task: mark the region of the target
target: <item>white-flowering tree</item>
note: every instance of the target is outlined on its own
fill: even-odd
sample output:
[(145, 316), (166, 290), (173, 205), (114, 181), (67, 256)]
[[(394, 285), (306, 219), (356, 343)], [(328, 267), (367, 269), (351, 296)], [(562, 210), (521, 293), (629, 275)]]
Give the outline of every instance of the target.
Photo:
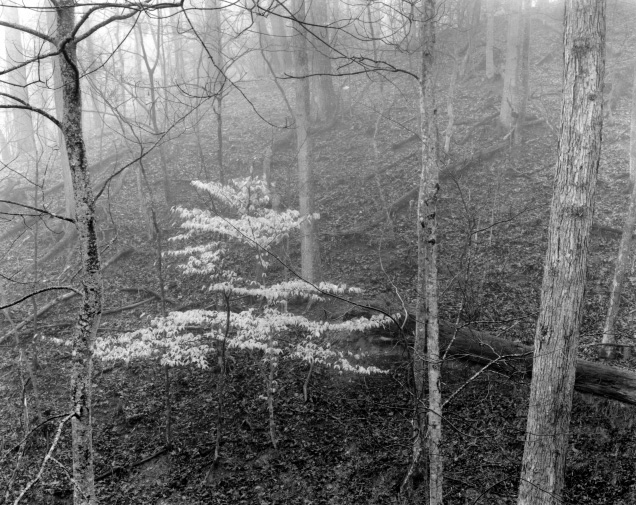
[[(182, 268), (185, 275), (204, 275), (208, 280), (207, 291), (222, 301), (220, 310), (195, 310), (176, 312), (154, 319), (150, 327), (122, 335), (115, 339), (99, 339), (95, 353), (103, 359), (126, 360), (159, 356), (162, 366), (192, 365), (205, 369), (210, 368), (210, 356), (216, 356), (218, 363), (216, 441), (214, 461), (218, 462), (227, 354), (228, 349), (252, 351), (269, 368), (266, 380), (266, 399), (268, 404), (270, 436), (273, 446), (277, 443), (274, 413), (275, 382), (276, 369), (281, 359), (300, 359), (309, 363), (310, 371), (305, 384), (305, 392), (314, 364), (323, 364), (337, 370), (361, 373), (380, 372), (376, 367), (365, 367), (355, 363), (361, 355), (335, 349), (332, 344), (342, 332), (351, 333), (384, 324), (384, 317), (364, 318), (334, 323), (311, 320), (304, 316), (287, 312), (287, 302), (292, 299), (320, 301), (331, 295), (339, 296), (360, 293), (359, 289), (327, 283), (312, 284), (300, 278), (266, 286), (264, 274), (258, 279), (249, 279), (226, 267), (227, 259), (241, 247), (247, 247), (254, 252), (264, 272), (275, 256), (271, 248), (300, 227), (303, 218), (294, 210), (279, 212), (266, 208), (269, 200), (267, 185), (261, 180), (248, 178), (234, 181), (226, 186), (215, 183), (194, 182), (194, 186), (211, 194), (216, 210), (223, 209), (223, 213), (179, 208), (175, 211), (184, 219), (182, 227), (187, 231), (174, 239), (189, 242), (204, 237), (202, 242), (171, 252), (186, 258)], [(247, 298), (261, 301), (260, 307), (234, 312), (236, 300)]]

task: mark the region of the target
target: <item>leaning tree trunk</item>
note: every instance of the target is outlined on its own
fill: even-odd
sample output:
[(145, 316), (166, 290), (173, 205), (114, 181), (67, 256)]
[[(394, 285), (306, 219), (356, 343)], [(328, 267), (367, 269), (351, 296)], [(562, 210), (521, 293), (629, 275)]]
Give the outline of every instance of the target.
[(97, 500), (95, 491), (91, 417), (91, 390), (93, 343), (99, 324), (102, 307), (102, 283), (96, 233), (95, 206), (89, 175), (87, 157), (82, 128), (82, 106), (79, 70), (77, 64), (77, 47), (71, 37), (75, 24), (75, 0), (61, 0), (57, 9), (57, 41), (63, 41), (62, 56), (58, 59), (62, 83), (63, 108), (61, 122), (72, 178), (76, 217), (76, 225), (79, 237), (82, 271), (81, 283), (83, 296), (77, 322), (72, 333), (72, 347), (71, 396), (74, 415), (72, 419), (72, 441), (74, 496), (74, 505), (97, 505)]
[(566, 0), (564, 39), (564, 76), (559, 155), (556, 169), (540, 308), (535, 337), (534, 359), (527, 426), (518, 500), (519, 505), (555, 505), (563, 500), (564, 473), (575, 373), (579, 328), (582, 315), (587, 262), (587, 251), (594, 210), (594, 198), (601, 146), (605, 34), (605, 0)]
[(295, 84), (296, 90), (296, 104), (295, 115), (297, 146), (299, 204), (300, 214), (303, 219), (301, 226), (301, 274), (304, 279), (310, 282), (319, 281), (319, 258), (317, 238), (317, 225), (314, 218), (313, 173), (311, 165), (308, 131), (308, 125), (310, 110), (310, 90), (307, 75), (309, 75), (306, 31), (303, 25), (306, 15), (304, 0), (295, 0), (293, 4), (294, 18), (294, 42), (295, 71), (297, 75)]
[[(631, 266), (631, 255), (632, 237), (636, 224), (636, 185), (632, 182), (636, 174), (636, 70), (635, 68), (632, 94), (631, 115), (630, 150), (630, 176), (632, 180), (629, 206), (623, 227), (611, 290), (608, 310), (604, 327), (602, 344), (615, 344), (616, 340), (615, 333), (615, 324), (619, 309), (624, 279)], [(603, 347), (600, 354), (605, 358), (612, 358), (614, 354), (614, 346), (608, 345)]]

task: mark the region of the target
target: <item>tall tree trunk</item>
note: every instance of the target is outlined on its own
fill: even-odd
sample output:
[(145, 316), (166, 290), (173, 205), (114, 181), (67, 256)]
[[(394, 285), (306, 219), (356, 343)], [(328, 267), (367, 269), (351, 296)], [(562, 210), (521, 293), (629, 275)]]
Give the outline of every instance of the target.
[[(66, 215), (70, 217), (75, 217), (75, 207), (74, 194), (71, 170), (69, 164), (69, 155), (67, 151), (67, 147), (63, 137), (63, 132), (58, 129), (58, 143), (60, 151), (60, 162), (62, 177), (64, 182), (65, 204)], [(62, 65), (62, 55), (53, 57), (53, 77), (54, 97), (56, 117), (60, 122), (63, 115), (63, 106), (62, 80), (63, 78), (60, 69)], [(47, 21), (51, 30), (55, 36), (59, 37), (59, 33), (55, 33), (58, 28), (56, 14), (56, 10), (52, 9), (47, 12)], [(68, 225), (65, 233), (71, 233)]]
[(517, 103), (519, 90), (518, 85), (520, 46), (520, 42), (521, 0), (512, 0), (509, 4), (509, 15), (507, 37), (507, 48), (502, 98), (500, 110), (500, 121), (503, 127), (507, 130), (513, 129), (515, 123), (515, 118), (517, 114), (515, 107)]
[(214, 110), (217, 121), (217, 162), (219, 166), (219, 182), (224, 185), (226, 181), (226, 176), (224, 168), (223, 147), (223, 132), (222, 128), (223, 112), (223, 96), (225, 83), (224, 64), (224, 58), (222, 50), (222, 38), (221, 13), (219, 0), (207, 0), (208, 6), (206, 13), (206, 53), (203, 58), (206, 63), (206, 67), (208, 82), (208, 91), (214, 98)]
[[(11, 111), (17, 135), (12, 139), (16, 144), (18, 153), (27, 159), (32, 160), (36, 158), (35, 145), (35, 136), (32, 119), (31, 111), (24, 109), (14, 109)], [(24, 61), (24, 50), (22, 42), (22, 31), (5, 28), (5, 43), (7, 66), (18, 65)], [(26, 67), (24, 66), (11, 71), (5, 78), (9, 86), (9, 93), (27, 103), (29, 102)], [(3, 20), (20, 26), (19, 9), (14, 7), (5, 7), (2, 12)]]
[(310, 7), (314, 25), (311, 31), (318, 36), (311, 37), (312, 57), (312, 73), (320, 75), (313, 76), (316, 108), (314, 116), (318, 122), (327, 122), (331, 120), (336, 112), (337, 100), (332, 80), (332, 63), (328, 21), (327, 0), (313, 0)]
[[(616, 343), (615, 330), (615, 324), (619, 309), (624, 279), (631, 266), (631, 257), (632, 237), (636, 224), (636, 185), (631, 181), (631, 192), (629, 205), (622, 232), (611, 290), (608, 310), (604, 327), (602, 343), (607, 344), (612, 344)], [(634, 73), (634, 80), (632, 92), (630, 140), (630, 178), (633, 179), (636, 174), (636, 67)], [(612, 358), (614, 354), (614, 348), (608, 345), (601, 349), (601, 356), (605, 358)]]
[[(158, 139), (162, 132), (159, 122), (157, 110), (159, 103), (159, 99), (155, 76), (156, 71), (161, 58), (161, 20), (158, 18), (157, 35), (153, 37), (155, 42), (155, 53), (154, 61), (151, 63), (149, 54), (146, 48), (140, 24), (137, 24), (136, 39), (141, 50), (142, 58), (148, 74), (149, 92), (149, 119), (154, 133)], [(165, 199), (168, 205), (171, 205), (173, 200), (172, 191), (168, 169), (168, 164), (164, 146), (165, 139), (160, 139), (161, 144), (158, 147), (162, 171), (162, 179)], [(151, 34), (154, 34), (151, 26)]]
[(441, 452), (442, 431), (442, 409), (440, 376), (441, 366), (439, 339), (437, 258), (438, 252), (437, 229), (437, 202), (439, 190), (439, 172), (437, 146), (437, 127), (434, 88), (435, 17), (436, 13), (435, 0), (424, 0), (424, 16), (421, 22), (422, 66), (420, 81), (420, 99), (422, 154), (422, 165), (418, 203), (418, 299), (418, 319), (417, 331), (420, 338), (425, 338), (422, 326), (426, 323), (426, 353), (428, 365), (428, 445), (429, 505), (442, 505), (443, 492), (443, 460)]
[(495, 74), (494, 57), (494, 0), (486, 0), (486, 15), (487, 19), (486, 24), (486, 78), (490, 80), (494, 78)]
[(82, 101), (80, 85), (80, 74), (77, 64), (77, 47), (71, 36), (75, 26), (75, 0), (61, 0), (55, 10), (57, 17), (57, 41), (66, 41), (60, 49), (64, 52), (58, 60), (62, 82), (63, 108), (61, 122), (71, 171), (76, 212), (76, 225), (79, 237), (82, 272), (81, 282), (83, 294), (78, 319), (72, 334), (71, 398), (74, 415), (72, 419), (72, 438), (74, 497), (74, 505), (97, 505), (97, 498), (95, 492), (91, 416), (93, 342), (98, 328), (102, 307), (102, 282), (96, 233), (95, 206), (89, 175), (87, 158), (82, 129)]
[[(416, 471), (424, 474), (425, 490), (422, 502), (434, 505), (442, 505), (443, 477), (443, 463), (440, 448), (442, 437), (442, 408), (440, 382), (441, 363), (439, 341), (437, 262), (437, 202), (439, 191), (439, 170), (437, 154), (437, 133), (434, 88), (435, 17), (436, 13), (435, 0), (424, 0), (420, 34), (422, 45), (422, 62), (420, 82), (420, 133), (422, 141), (422, 163), (419, 188), (417, 233), (418, 239), (418, 259), (416, 325), (413, 358), (413, 368), (415, 391), (415, 412), (412, 462), (402, 485), (402, 491), (411, 487), (411, 480)], [(425, 388), (428, 370), (428, 406)], [(428, 443), (425, 451), (425, 439)]]
[(529, 5), (525, 1), (520, 23), (521, 27), (521, 39), (519, 59), (518, 88), (517, 99), (515, 108), (517, 113), (515, 120), (516, 125), (514, 136), (514, 142), (517, 146), (522, 143), (524, 134), (523, 129), (523, 124), (525, 120), (529, 90), (529, 60), (530, 38), (530, 16), (528, 10)]
[[(285, 16), (284, 10), (274, 8), (274, 11), (270, 17), (272, 28), (272, 34), (277, 43), (272, 45), (272, 50), (277, 56), (278, 67), (274, 66), (278, 74), (285, 71), (293, 66), (292, 52), (290, 46), (290, 39), (284, 16)], [(277, 12), (282, 10), (278, 16)]]
[(559, 155), (556, 170), (539, 315), (536, 329), (533, 367), (527, 426), (518, 500), (519, 505), (555, 505), (563, 502), (564, 474), (575, 372), (578, 337), (583, 305), (589, 235), (593, 218), (594, 198), (601, 146), (605, 40), (605, 0), (567, 0), (565, 10), (564, 49), (564, 78)]
[(481, 0), (472, 0), (469, 23), (467, 44), (466, 51), (462, 59), (459, 71), (459, 76), (464, 78), (469, 66), (475, 42), (476, 35), (478, 30), (481, 10)]
[(310, 141), (308, 135), (308, 125), (310, 110), (310, 91), (308, 73), (307, 35), (303, 25), (306, 17), (305, 0), (293, 0), (294, 28), (293, 42), (294, 42), (295, 71), (298, 77), (295, 82), (296, 95), (295, 121), (297, 145), (299, 205), (300, 214), (303, 219), (301, 226), (301, 274), (304, 279), (310, 282), (317, 282), (320, 277), (320, 268), (317, 238), (317, 225), (314, 215), (313, 174), (310, 157)]

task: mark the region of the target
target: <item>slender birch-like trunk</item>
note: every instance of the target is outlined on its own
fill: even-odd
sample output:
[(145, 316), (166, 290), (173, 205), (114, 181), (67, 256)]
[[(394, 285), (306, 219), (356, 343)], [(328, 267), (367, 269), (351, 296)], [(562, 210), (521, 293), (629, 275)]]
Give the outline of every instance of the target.
[[(415, 390), (415, 417), (413, 439), (413, 460), (402, 487), (403, 491), (419, 465), (424, 474), (427, 487), (424, 502), (433, 505), (442, 505), (443, 491), (443, 462), (440, 448), (442, 437), (442, 409), (440, 376), (441, 366), (439, 339), (437, 263), (438, 246), (437, 241), (437, 203), (440, 186), (437, 146), (436, 110), (434, 92), (434, 76), (435, 26), (436, 0), (423, 0), (423, 15), (420, 27), (420, 36), (422, 44), (422, 63), (420, 81), (420, 102), (422, 150), (422, 163), (418, 203), (418, 260), (416, 322), (413, 362)], [(425, 395), (426, 371), (428, 371), (428, 403)]]

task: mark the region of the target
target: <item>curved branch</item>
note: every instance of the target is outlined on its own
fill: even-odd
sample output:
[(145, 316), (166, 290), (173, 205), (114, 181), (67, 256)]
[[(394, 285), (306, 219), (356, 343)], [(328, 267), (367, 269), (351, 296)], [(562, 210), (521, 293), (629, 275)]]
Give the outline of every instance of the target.
[(61, 122), (56, 119), (56, 118), (45, 111), (36, 107), (32, 106), (27, 102), (15, 96), (8, 93), (0, 92), (0, 96), (3, 96), (19, 103), (21, 105), (0, 105), (0, 108), (15, 109), (23, 109), (31, 111), (41, 115), (48, 119), (61, 129), (62, 127)]
[(43, 33), (25, 26), (4, 21), (0, 21), (0, 26), (17, 30), (21, 32), (29, 34), (46, 41), (53, 44), (55, 43), (54, 39), (47, 35)]
[(0, 310), (3, 310), (18, 304), (34, 296), (48, 291), (61, 290), (68, 290), (73, 292), (78, 295), (81, 295), (81, 292), (75, 288), (70, 286), (56, 286), (52, 287), (44, 288), (43, 289), (30, 293), (19, 299), (6, 305), (0, 306)]

